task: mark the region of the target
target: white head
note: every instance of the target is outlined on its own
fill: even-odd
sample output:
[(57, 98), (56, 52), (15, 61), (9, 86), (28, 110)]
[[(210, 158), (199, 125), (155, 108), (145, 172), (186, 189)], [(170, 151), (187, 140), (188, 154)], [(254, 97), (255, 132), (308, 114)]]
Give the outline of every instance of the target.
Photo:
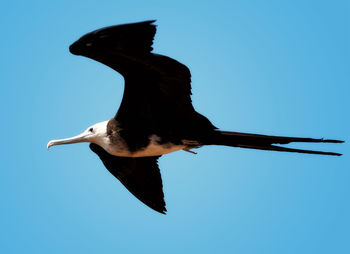
[(104, 122), (97, 123), (93, 125), (88, 128), (82, 133), (76, 136), (69, 138), (56, 140), (52, 140), (47, 144), (47, 148), (49, 148), (52, 146), (57, 145), (68, 144), (84, 142), (88, 142), (93, 143), (100, 144), (104, 143), (107, 138), (107, 125), (108, 121), (104, 121)]

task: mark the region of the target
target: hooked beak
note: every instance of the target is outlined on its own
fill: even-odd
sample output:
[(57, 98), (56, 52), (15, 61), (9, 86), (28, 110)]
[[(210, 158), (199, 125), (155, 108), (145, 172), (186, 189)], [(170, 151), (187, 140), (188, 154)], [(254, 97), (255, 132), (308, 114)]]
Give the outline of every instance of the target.
[(49, 141), (47, 145), (47, 149), (48, 149), (52, 146), (66, 144), (78, 143), (83, 142), (89, 142), (88, 137), (90, 136), (89, 133), (83, 132), (83, 133), (73, 137), (64, 139), (54, 140)]

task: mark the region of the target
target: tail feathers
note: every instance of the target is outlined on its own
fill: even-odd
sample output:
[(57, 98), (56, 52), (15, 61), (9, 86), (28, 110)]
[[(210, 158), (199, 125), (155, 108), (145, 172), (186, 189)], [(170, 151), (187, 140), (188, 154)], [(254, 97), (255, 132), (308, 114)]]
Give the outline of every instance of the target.
[(338, 153), (309, 150), (290, 148), (273, 145), (276, 144), (287, 144), (293, 142), (332, 143), (342, 143), (345, 141), (338, 140), (324, 139), (302, 138), (292, 137), (270, 136), (264, 135), (243, 133), (235, 132), (217, 131), (215, 137), (214, 142), (211, 144), (246, 148), (263, 150), (267, 150), (287, 152), (292, 152), (312, 154), (331, 155), (336, 156), (340, 156), (343, 154)]
[(257, 145), (259, 146), (249, 145), (238, 145), (238, 147), (254, 149), (265, 150), (279, 151), (286, 152), (292, 152), (301, 153), (312, 154), (329, 155), (336, 156), (340, 156), (343, 155), (339, 153), (329, 152), (318, 151), (310, 150), (298, 149), (283, 147), (271, 145), (265, 146)]

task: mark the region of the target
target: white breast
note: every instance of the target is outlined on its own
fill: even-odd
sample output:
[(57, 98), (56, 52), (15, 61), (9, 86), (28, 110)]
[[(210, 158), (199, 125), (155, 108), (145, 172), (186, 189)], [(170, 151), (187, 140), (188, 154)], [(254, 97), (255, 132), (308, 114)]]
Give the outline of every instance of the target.
[(159, 144), (160, 139), (157, 135), (153, 135), (151, 136), (150, 137), (150, 142), (148, 146), (141, 150), (134, 152), (130, 152), (125, 144), (119, 144), (111, 146), (105, 148), (109, 153), (116, 156), (129, 157), (139, 157), (158, 156), (180, 150), (185, 148), (185, 146), (183, 145), (175, 145), (171, 143)]

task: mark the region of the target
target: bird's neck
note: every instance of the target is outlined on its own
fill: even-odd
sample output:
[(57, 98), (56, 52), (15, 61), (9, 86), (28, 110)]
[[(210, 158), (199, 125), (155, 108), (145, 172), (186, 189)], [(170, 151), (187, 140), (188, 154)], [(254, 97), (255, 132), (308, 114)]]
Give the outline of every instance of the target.
[(109, 140), (107, 132), (108, 121), (103, 121), (105, 122), (101, 122), (94, 125), (93, 128), (95, 132), (95, 135), (89, 141), (92, 143), (94, 143), (104, 148), (105, 149), (109, 144)]

